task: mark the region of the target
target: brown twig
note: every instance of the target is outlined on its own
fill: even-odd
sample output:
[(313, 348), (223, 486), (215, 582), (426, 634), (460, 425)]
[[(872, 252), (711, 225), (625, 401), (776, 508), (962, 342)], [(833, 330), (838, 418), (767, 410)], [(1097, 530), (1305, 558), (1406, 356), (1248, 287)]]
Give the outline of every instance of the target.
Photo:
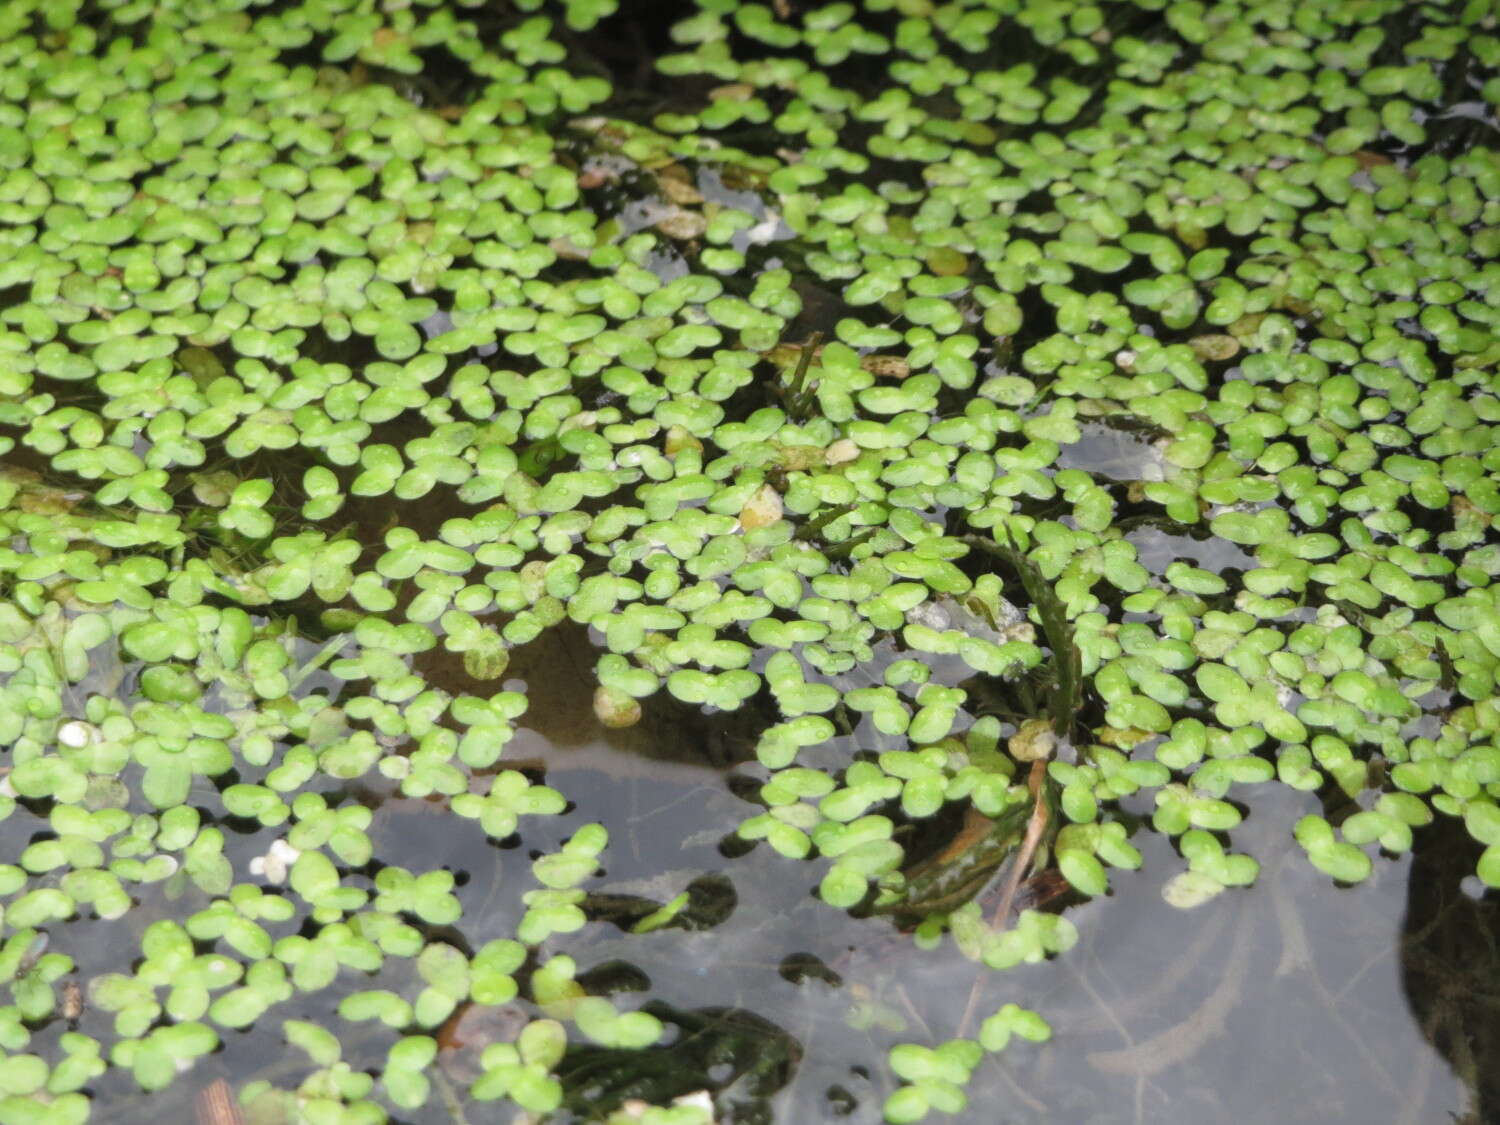
[(195, 1114), (199, 1125), (244, 1125), (244, 1118), (233, 1098), (230, 1086), (223, 1078), (218, 1078), (199, 1092), (195, 1100)]
[[(1003, 929), (1007, 923), (1013, 900), (1026, 871), (1031, 865), (1051, 819), (1051, 815), (1043, 790), (1046, 778), (1047, 760), (1039, 759), (1032, 762), (1028, 779), (1028, 787), (1033, 805), (1023, 839), (1005, 883), (1003, 892), (991, 922), (992, 928)], [(965, 1036), (976, 1009), (984, 976), (982, 970), (971, 989), (963, 1015), (958, 1026), (957, 1036), (961, 1038)]]
[(1014, 865), (1007, 878), (1003, 893), (992, 919), (992, 927), (1003, 928), (1006, 923), (1014, 897), (1027, 869), (1031, 864), (1050, 821), (1050, 812), (1043, 793), (1047, 764), (1045, 758), (1032, 762), (1027, 785), (1033, 802), (1033, 809)]

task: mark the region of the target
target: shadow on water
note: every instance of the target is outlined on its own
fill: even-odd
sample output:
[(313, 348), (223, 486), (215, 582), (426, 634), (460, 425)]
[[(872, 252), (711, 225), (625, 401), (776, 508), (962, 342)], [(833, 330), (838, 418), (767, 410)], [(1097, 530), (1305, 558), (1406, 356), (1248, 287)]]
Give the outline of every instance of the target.
[(524, 693), (529, 701), (499, 768), (539, 769), (544, 772), (596, 769), (615, 775), (667, 771), (667, 776), (712, 777), (724, 767), (753, 758), (757, 733), (773, 719), (753, 700), (736, 713), (722, 713), (686, 704), (661, 691), (642, 702), (641, 721), (626, 727), (608, 727), (595, 712), (595, 665), (599, 653), (585, 627), (566, 620), (513, 650), (501, 681), (476, 681), (465, 672), (461, 655), (436, 647), (418, 656), (415, 666), (429, 684), (452, 693), (490, 694), (502, 687)]
[(1406, 911), (1401, 936), (1401, 983), (1413, 1017), (1424, 1036), (1444, 1057), (1455, 1075), (1473, 1092), (1473, 1101), (1462, 1125), (1480, 1125), (1500, 1119), (1500, 904), (1493, 892), (1486, 893), (1473, 873), (1482, 847), (1468, 835), (1459, 820), (1444, 817), (1417, 835), (1407, 885)]

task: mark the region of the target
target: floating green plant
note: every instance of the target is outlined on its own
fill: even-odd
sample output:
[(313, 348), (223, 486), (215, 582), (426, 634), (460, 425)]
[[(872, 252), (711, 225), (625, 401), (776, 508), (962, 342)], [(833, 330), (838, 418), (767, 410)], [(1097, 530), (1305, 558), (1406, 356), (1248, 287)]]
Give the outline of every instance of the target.
[[(279, 1028), (297, 1063), (235, 1091), (252, 1120), (375, 1122), (508, 1100), (528, 1113), (596, 1109), (671, 1125), (762, 1113), (803, 1049), (750, 1013), (686, 1010), (593, 988), (573, 957), (612, 845), (593, 809), (562, 838), (568, 780), (506, 757), (539, 684), (505, 679), (550, 637), (587, 630), (593, 713), (621, 736), (685, 714), (729, 744), (746, 807), (722, 832), (817, 866), (807, 879), (830, 909), (887, 915), (994, 971), (1066, 952), (1078, 929), (1056, 910), (1011, 908), (1040, 863), (1085, 897), (1142, 863), (1136, 833), (1157, 832), (1182, 854), (1166, 898), (1185, 909), (1255, 881), (1258, 862), (1232, 847), (1248, 788), (1278, 782), (1324, 801), (1287, 831), (1328, 879), (1354, 884), (1446, 817), (1479, 844), (1478, 879), (1500, 887), (1500, 791), (1497, 315), (1500, 177), (1492, 128), (1448, 104), (1469, 65), (1500, 62), (1486, 7), (1347, 6), (917, 2), (679, 5), (650, 92), (604, 46), (639, 15), (608, 0), (247, 5), (15, 3), (0, 11), (0, 524), (0, 812), (13, 860), (0, 866), (0, 1122), (81, 1123), (113, 1072), (154, 1096), (233, 1049), (232, 1031)], [(430, 805), (499, 846), (542, 825), (500, 933), (467, 946), (465, 887), (379, 831), (370, 803)], [(934, 1027), (931, 1046), (888, 1039), (887, 1121), (960, 1110), (983, 1054), (1049, 1030), (979, 977), (980, 1029)], [(515, 1004), (521, 1017), (450, 1078), (449, 1021)], [(634, 921), (638, 940), (681, 928), (683, 879)], [(1132, 436), (1122, 465), (1091, 459), (1100, 432)], [(1147, 532), (1174, 537), (1183, 554), (1150, 562)]]

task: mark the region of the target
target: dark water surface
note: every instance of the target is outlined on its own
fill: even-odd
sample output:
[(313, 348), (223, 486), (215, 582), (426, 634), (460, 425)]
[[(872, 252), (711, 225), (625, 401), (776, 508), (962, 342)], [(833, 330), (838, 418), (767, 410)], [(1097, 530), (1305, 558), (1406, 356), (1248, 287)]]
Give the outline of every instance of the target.
[[(722, 835), (745, 811), (720, 769), (641, 757), (596, 739), (553, 750), (547, 775), (576, 805), (501, 848), (469, 822), (423, 802), (395, 799), (378, 807), (370, 832), (377, 853), (396, 844), (411, 870), (443, 867), (460, 875), (464, 917), (446, 939), (468, 949), (514, 932), (530, 856), (554, 848), (585, 822), (600, 821), (611, 831), (607, 870), (587, 885), (596, 894), (665, 900), (695, 884), (717, 894), (712, 928), (631, 936), (607, 922), (592, 923), (565, 944), (594, 989), (649, 989), (650, 1000), (673, 1011), (754, 1020), (756, 1049), (789, 1058), (760, 1089), (745, 1080), (744, 1120), (879, 1122), (888, 1081), (871, 1064), (896, 1042), (941, 1040), (953, 1028), (977, 978), (983, 983), (981, 1013), (1012, 1001), (1046, 1014), (1055, 1036), (1044, 1046), (1017, 1042), (976, 1070), (964, 1123), (1329, 1122), (1375, 1121), (1419, 1125), (1458, 1116), (1468, 1104), (1464, 1086), (1422, 1030), (1481, 1072), (1493, 1065), (1493, 993), (1500, 971), (1494, 952), (1494, 911), (1464, 896), (1453, 873), (1472, 870), (1472, 857), (1441, 858), (1453, 841), (1420, 837), (1415, 859), (1382, 860), (1364, 885), (1338, 891), (1307, 864), (1290, 828), (1317, 800), (1274, 784), (1259, 789), (1232, 846), (1263, 864), (1258, 883), (1184, 912), (1164, 903), (1160, 890), (1183, 862), (1160, 836), (1145, 830), (1132, 839), (1147, 857), (1141, 872), (1114, 872), (1112, 895), (1071, 909), (1080, 944), (1054, 960), (994, 974), (961, 958), (950, 943), (923, 952), (884, 919), (851, 920), (815, 899), (821, 865), (787, 861), (763, 846), (741, 855)], [(225, 1034), (225, 1048), (165, 1093), (146, 1097), (112, 1074), (98, 1101), (112, 1123), (186, 1120), (192, 1096), (220, 1074), (236, 1085), (261, 1077), (294, 1084), (306, 1064), (265, 1028)], [(111, 966), (116, 923), (77, 922), (80, 975)], [(334, 989), (295, 998), (278, 1011), (286, 1018), (318, 1019), (350, 988), (343, 977)], [(401, 987), (406, 967), (395, 964), (359, 987)], [(253, 854), (278, 834), (266, 829), (236, 841)], [(358, 1027), (344, 1041), (346, 1060), (362, 1065)], [(18, 846), (19, 815), (0, 828), (7, 851)], [(436, 1100), (411, 1121), (452, 1121)], [(159, 905), (175, 914), (203, 904), (180, 900)], [(1409, 893), (1422, 913), (1405, 916)], [(470, 1122), (493, 1120), (470, 1106)], [(461, 1078), (464, 1059), (445, 1063)], [(102, 1018), (86, 1011), (81, 1030)], [(127, 916), (139, 928), (148, 910)]]

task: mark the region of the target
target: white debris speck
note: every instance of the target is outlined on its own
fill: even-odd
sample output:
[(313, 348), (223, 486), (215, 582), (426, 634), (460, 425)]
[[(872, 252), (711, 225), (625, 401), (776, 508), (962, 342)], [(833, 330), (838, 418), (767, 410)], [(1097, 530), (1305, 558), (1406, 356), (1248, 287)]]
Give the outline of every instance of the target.
[(683, 1095), (673, 1099), (673, 1105), (695, 1107), (712, 1114), (714, 1106), (711, 1096), (705, 1088), (698, 1091)]
[[(711, 1124), (714, 1107), (711, 1096), (707, 1090), (700, 1090), (674, 1098), (671, 1105), (697, 1108), (709, 1115), (707, 1119)], [(620, 1110), (629, 1120), (640, 1120), (651, 1107), (649, 1103), (640, 1099), (628, 1099), (620, 1105)]]
[(280, 885), (286, 881), (289, 867), (300, 857), (301, 851), (293, 847), (282, 838), (273, 842), (265, 856), (252, 859), (249, 864), (251, 874), (263, 877), (269, 884)]
[(63, 724), (58, 731), (57, 738), (62, 745), (74, 749), (79, 749), (91, 743), (94, 739), (96, 732), (94, 726), (76, 719)]
[(780, 237), (785, 237), (781, 234), (783, 227), (780, 213), (768, 210), (762, 220), (744, 232), (745, 239), (752, 245), (757, 245), (770, 242)]

